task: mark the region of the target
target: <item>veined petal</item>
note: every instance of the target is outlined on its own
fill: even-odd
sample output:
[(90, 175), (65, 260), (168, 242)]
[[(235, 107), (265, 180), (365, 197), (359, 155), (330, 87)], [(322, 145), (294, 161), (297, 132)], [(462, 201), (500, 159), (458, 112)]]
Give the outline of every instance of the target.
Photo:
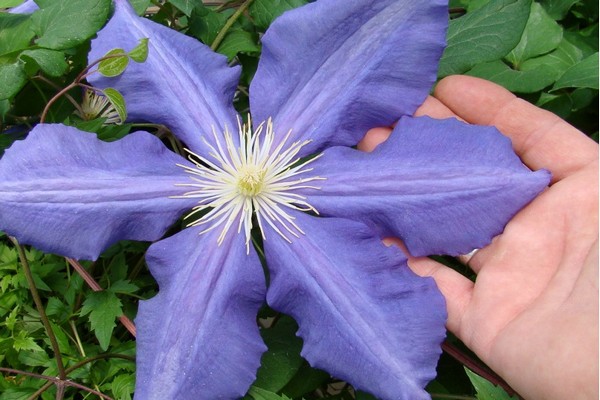
[(213, 231), (201, 234), (199, 228), (188, 228), (180, 233), (152, 245), (147, 254), (148, 266), (159, 283), (159, 294), (152, 299), (141, 302), (136, 322), (137, 330), (137, 356), (136, 398), (146, 400), (185, 399), (196, 400), (232, 399), (243, 397), (253, 381), (265, 348), (260, 337), (256, 319), (258, 309), (263, 304), (265, 291), (264, 273), (254, 249), (246, 255), (245, 237), (240, 234), (229, 234), (220, 246), (216, 245), (218, 232)]
[(382, 400), (415, 399), (430, 398), (422, 388), (435, 376), (435, 370), (445, 332), (444, 325), (446, 317), (445, 302), (431, 278), (418, 277), (407, 268), (406, 259), (398, 249), (385, 247), (374, 232), (361, 223), (343, 219), (314, 217), (294, 211), (293, 215), (306, 234), (288, 243), (273, 232), (268, 232), (264, 243), (271, 279), (266, 301), (274, 308), (293, 316), (300, 326), (298, 333), (304, 340), (302, 355), (315, 367), (321, 368)]
[(403, 115), (411, 115), (424, 100), (436, 78), (437, 65), (445, 44), (445, 34), (448, 18), (447, 3), (443, 0), (423, 1), (401, 0), (321, 0), (283, 14), (273, 23), (262, 39), (263, 49), (258, 69), (250, 89), (252, 115), (257, 122), (273, 116), (275, 130), (282, 136), (291, 128), (294, 140), (311, 139), (312, 143), (304, 149), (303, 155), (333, 145), (355, 145), (370, 127), (390, 125)]
[(455, 119), (435, 120), (428, 117), (412, 118), (406, 117), (401, 119), (388, 140), (370, 154), (346, 148), (334, 148), (327, 150), (321, 158), (313, 163), (313, 173), (326, 178), (318, 191), (306, 191), (307, 201), (323, 215), (345, 217), (362, 221), (376, 229), (380, 235), (400, 237), (413, 255), (447, 254), (454, 255), (465, 253), (488, 244), (495, 235), (500, 234), (508, 221), (548, 185), (550, 177), (548, 171), (531, 172), (514, 153), (510, 141), (495, 128), (469, 125)]
[(189, 179), (177, 163), (188, 164), (185, 159), (167, 150), (159, 139), (145, 132), (136, 132), (119, 141), (108, 143), (98, 140), (95, 135), (62, 125), (42, 124), (33, 129), (26, 140), (13, 144), (0, 161), (0, 229), (26, 243), (36, 246), (42, 250), (76, 258), (95, 259), (105, 248), (119, 240), (158, 240), (182, 212), (193, 207), (193, 201), (188, 199), (173, 199), (168, 196), (183, 194), (187, 189), (174, 186)]
[(212, 132), (214, 128), (220, 136), (227, 126), (231, 133), (237, 130), (236, 113), (232, 104), (233, 97), (239, 78), (240, 69), (227, 67), (226, 57), (215, 53), (197, 40), (137, 15), (126, 0), (115, 0), (115, 13), (93, 42), (89, 57), (90, 63), (104, 56), (110, 49), (121, 48), (128, 52), (139, 44), (139, 39), (148, 38), (148, 59), (142, 63), (130, 62), (125, 72), (116, 78), (107, 78), (95, 73), (88, 78), (95, 85), (101, 87), (113, 87), (120, 91), (125, 98), (129, 119), (138, 121), (143, 120), (166, 125), (197, 154), (207, 155), (202, 136), (211, 143), (214, 139)]

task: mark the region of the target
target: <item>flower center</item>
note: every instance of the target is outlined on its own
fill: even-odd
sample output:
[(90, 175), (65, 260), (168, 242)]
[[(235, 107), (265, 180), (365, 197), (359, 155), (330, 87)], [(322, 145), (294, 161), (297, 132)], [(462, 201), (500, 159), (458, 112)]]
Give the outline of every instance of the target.
[(298, 156), (300, 149), (311, 141), (295, 142), (286, 147), (291, 131), (276, 145), (271, 119), (264, 123), (260, 124), (253, 133), (250, 120), (245, 126), (238, 122), (239, 134), (239, 145), (235, 143), (230, 132), (226, 130), (223, 137), (219, 137), (213, 128), (213, 134), (216, 146), (204, 140), (210, 151), (210, 159), (203, 157), (188, 150), (190, 160), (195, 166), (179, 165), (189, 173), (192, 182), (178, 185), (194, 188), (190, 191), (174, 198), (198, 198), (198, 204), (186, 218), (199, 215), (201, 212), (208, 211), (199, 218), (188, 224), (188, 226), (206, 225), (202, 234), (218, 227), (223, 227), (217, 243), (221, 244), (231, 227), (237, 225), (237, 232), (245, 231), (246, 245), (248, 253), (254, 215), (265, 240), (264, 224), (267, 224), (287, 241), (291, 242), (289, 235), (297, 237), (304, 233), (289, 213), (290, 209), (318, 213), (316, 209), (306, 202), (306, 197), (296, 192), (301, 189), (321, 189), (305, 183), (326, 179), (318, 176), (306, 176), (312, 169), (305, 166), (321, 156), (302, 161)]
[(246, 197), (252, 197), (258, 195), (264, 187), (264, 179), (266, 171), (254, 165), (249, 165), (244, 167), (239, 171), (240, 175), (239, 179), (237, 183), (237, 187), (240, 194)]

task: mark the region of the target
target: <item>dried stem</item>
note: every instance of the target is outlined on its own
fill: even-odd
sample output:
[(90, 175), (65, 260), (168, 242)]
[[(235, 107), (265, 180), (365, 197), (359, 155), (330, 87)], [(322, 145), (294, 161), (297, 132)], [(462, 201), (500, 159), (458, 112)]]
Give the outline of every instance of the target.
[(16, 238), (10, 236), (10, 239), (16, 248), (17, 250), (19, 259), (24, 272), (36, 307), (51, 344), (52, 349), (55, 357), (60, 380), (66, 380), (67, 377), (63, 363), (59, 345), (46, 314), (45, 309), (38, 291), (37, 290), (29, 264), (23, 247), (18, 242)]

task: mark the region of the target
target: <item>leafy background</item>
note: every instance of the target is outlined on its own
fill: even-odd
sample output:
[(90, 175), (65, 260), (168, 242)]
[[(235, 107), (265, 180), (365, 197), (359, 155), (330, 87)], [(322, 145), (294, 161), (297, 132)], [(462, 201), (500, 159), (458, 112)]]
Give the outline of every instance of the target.
[[(147, 243), (122, 242), (106, 251), (97, 262), (80, 263), (30, 248), (25, 249), (0, 232), (0, 390), (0, 400), (109, 398), (130, 400), (134, 386), (135, 340), (126, 323), (134, 318), (138, 300), (152, 297), (158, 290), (143, 261)], [(532, 103), (556, 113), (598, 141), (598, 2), (594, 0), (451, 0), (448, 45), (440, 64), (439, 78), (452, 74), (467, 74), (492, 80)], [(51, 102), (58, 91), (69, 86), (86, 66), (90, 40), (110, 15), (110, 0), (36, 0), (42, 10), (30, 15), (0, 14), (0, 154), (16, 140), (22, 139), (39, 119), (47, 103), (51, 103), (45, 121), (66, 123), (98, 134), (100, 138), (111, 142), (140, 127), (136, 124), (106, 125), (104, 118), (83, 119), (74, 112), (83, 97), (78, 86)], [(137, 13), (198, 39), (227, 56), (231, 63), (240, 64), (243, 72), (235, 105), (241, 112), (248, 109), (247, 90), (261, 53), (260, 38), (274, 18), (284, 11), (305, 4), (306, 0), (205, 1), (193, 0), (133, 0)], [(311, 367), (300, 356), (301, 340), (295, 336), (296, 326), (292, 319), (265, 308), (258, 317), (267, 347), (257, 379), (246, 399), (263, 400), (286, 399), (374, 399), (368, 394), (354, 391), (349, 385)], [(512, 396), (495, 384), (502, 383), (451, 334), (445, 344), (436, 379), (427, 388), (435, 399), (508, 399)], [(144, 125), (144, 129), (152, 131), (177, 151), (177, 143), (164, 126)], [(437, 258), (468, 276), (470, 272), (451, 258)], [(98, 286), (91, 288), (77, 271), (82, 267)], [(0, 8), (17, 6), (22, 0), (0, 0)], [(68, 376), (69, 384), (61, 383), (56, 376)], [(484, 376), (486, 380), (467, 369), (464, 365)], [(110, 98), (118, 105), (117, 95)]]

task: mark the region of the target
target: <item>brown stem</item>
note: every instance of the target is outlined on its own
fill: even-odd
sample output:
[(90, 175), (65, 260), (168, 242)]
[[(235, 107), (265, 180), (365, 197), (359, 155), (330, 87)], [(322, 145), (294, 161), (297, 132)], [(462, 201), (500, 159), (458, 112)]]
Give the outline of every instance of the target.
[(66, 379), (66, 374), (62, 359), (59, 345), (49, 321), (49, 320), (45, 312), (45, 309), (35, 283), (24, 249), (18, 242), (16, 238), (12, 237), (9, 237), (17, 250), (19, 259), (29, 286), (36, 308), (40, 316), (40, 318), (50, 341), (56, 361), (58, 372), (59, 370), (59, 377), (62, 381)]
[(465, 354), (455, 346), (446, 340), (442, 345), (442, 350), (455, 359), (478, 375), (484, 378), (493, 384), (501, 387), (511, 396), (515, 395), (519, 396), (517, 392), (513, 389), (499, 376), (493, 371), (486, 366), (476, 361)]
[[(104, 290), (78, 261), (71, 258), (66, 258), (67, 261), (79, 274), (93, 291), (100, 291)], [(124, 327), (135, 337), (136, 335), (136, 329), (134, 323), (125, 315), (120, 315), (119, 320)]]

